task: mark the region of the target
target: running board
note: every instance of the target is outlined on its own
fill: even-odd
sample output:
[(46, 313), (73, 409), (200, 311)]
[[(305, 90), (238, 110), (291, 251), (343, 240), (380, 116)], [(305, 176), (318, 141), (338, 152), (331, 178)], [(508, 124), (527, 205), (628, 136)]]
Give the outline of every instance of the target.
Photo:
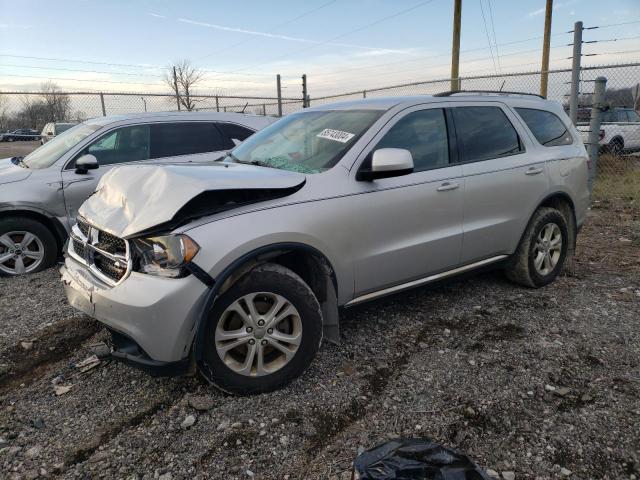
[(450, 270), (402, 284), (366, 294), (355, 298), (343, 306), (348, 307), (384, 296), (427, 284), (438, 280), (452, 276), (490, 264), (505, 259), (509, 255), (500, 255), (479, 261)]

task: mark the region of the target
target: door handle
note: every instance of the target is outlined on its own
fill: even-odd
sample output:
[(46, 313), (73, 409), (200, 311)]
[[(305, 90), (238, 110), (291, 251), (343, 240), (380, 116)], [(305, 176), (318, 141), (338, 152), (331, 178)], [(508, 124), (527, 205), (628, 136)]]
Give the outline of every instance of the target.
[(524, 173), (527, 175), (535, 175), (539, 174), (543, 172), (543, 169), (541, 168), (531, 167)]
[(459, 188), (459, 183), (457, 183), (443, 182), (437, 189), (438, 192), (453, 190)]

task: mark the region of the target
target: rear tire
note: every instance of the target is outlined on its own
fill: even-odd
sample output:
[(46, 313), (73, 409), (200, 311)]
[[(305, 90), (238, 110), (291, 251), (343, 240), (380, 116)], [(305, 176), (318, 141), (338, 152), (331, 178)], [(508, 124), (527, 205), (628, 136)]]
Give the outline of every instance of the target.
[(553, 208), (541, 207), (534, 213), (516, 251), (511, 258), (505, 270), (506, 276), (512, 281), (521, 285), (533, 288), (538, 288), (553, 282), (562, 269), (570, 242), (567, 221), (561, 212)]
[(226, 392), (243, 395), (261, 393), (276, 390), (286, 385), (303, 373), (311, 363), (317, 352), (322, 339), (322, 316), (320, 306), (311, 288), (295, 272), (276, 264), (268, 263), (259, 266), (248, 272), (217, 299), (209, 314), (205, 330), (205, 346), (199, 368), (206, 380)]
[(624, 144), (623, 140), (619, 138), (615, 138), (610, 144), (609, 146), (609, 150), (612, 155), (618, 156), (622, 154), (624, 149)]
[(54, 264), (59, 253), (55, 237), (46, 226), (39, 222), (30, 218), (22, 217), (13, 217), (11, 218), (0, 219), (0, 276), (14, 276), (38, 272), (50, 267)]

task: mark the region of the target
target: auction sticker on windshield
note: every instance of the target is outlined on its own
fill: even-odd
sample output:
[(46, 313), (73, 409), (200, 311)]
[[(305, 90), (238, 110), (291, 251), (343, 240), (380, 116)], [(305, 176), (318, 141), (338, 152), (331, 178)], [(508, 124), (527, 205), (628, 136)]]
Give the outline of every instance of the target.
[(316, 136), (320, 138), (324, 138), (336, 141), (341, 143), (345, 143), (352, 139), (355, 135), (351, 133), (343, 131), (331, 129), (325, 129)]

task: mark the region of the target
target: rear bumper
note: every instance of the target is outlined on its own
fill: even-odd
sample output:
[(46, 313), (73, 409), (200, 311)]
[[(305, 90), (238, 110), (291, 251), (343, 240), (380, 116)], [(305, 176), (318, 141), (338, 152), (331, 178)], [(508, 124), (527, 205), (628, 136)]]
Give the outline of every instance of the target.
[(69, 302), (73, 307), (94, 318), (139, 348), (127, 348), (127, 342), (122, 341), (125, 348), (118, 349), (123, 354), (113, 356), (128, 363), (137, 363), (140, 368), (149, 367), (161, 367), (165, 364), (187, 361), (193, 339), (196, 322), (201, 313), (207, 290), (206, 286), (193, 275), (178, 279), (162, 278), (133, 272), (121, 283), (114, 287), (110, 287), (100, 282), (81, 264), (67, 256), (64, 265), (60, 270), (66, 294)]

